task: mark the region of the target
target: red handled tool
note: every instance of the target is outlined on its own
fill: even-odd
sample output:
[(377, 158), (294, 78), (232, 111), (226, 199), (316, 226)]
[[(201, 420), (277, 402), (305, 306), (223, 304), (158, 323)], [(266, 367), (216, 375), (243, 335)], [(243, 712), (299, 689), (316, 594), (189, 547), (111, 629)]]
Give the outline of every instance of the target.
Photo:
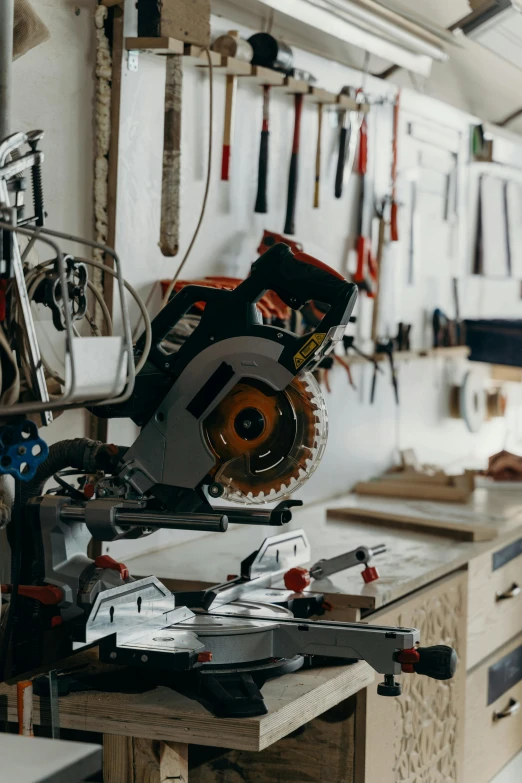
[(234, 122), (235, 102), (237, 87), (237, 77), (234, 75), (227, 75), (226, 80), (225, 114), (223, 138), (221, 180), (228, 181), (230, 174), (230, 164), (232, 140)]
[(399, 120), (400, 106), (400, 92), (399, 90), (394, 104), (393, 117), (392, 161), (391, 178), (392, 182), (391, 199), (390, 228), (390, 237), (391, 241), (398, 241), (399, 237), (398, 232), (398, 203), (396, 197), (397, 169), (398, 145)]
[(362, 176), (362, 187), (358, 218), (358, 223), (356, 244), (357, 264), (356, 271), (353, 277), (353, 282), (370, 297), (374, 296), (375, 281), (377, 276), (376, 262), (372, 255), (371, 238), (372, 221), (375, 209), (373, 199), (373, 183), (370, 182), (368, 172), (368, 132), (366, 116), (361, 123), (359, 139), (358, 173)]

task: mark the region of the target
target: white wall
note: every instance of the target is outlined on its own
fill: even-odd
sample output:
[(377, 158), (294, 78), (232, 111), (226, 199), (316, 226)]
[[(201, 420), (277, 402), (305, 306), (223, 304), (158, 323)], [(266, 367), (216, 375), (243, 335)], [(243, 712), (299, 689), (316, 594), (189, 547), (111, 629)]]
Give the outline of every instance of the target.
[[(12, 131), (42, 128), (45, 132), (42, 148), (45, 156), (43, 171), (45, 202), (49, 227), (92, 239), (93, 227), (92, 186), (93, 156), (93, 74), (95, 51), (94, 27), (92, 15), (96, 0), (32, 0), (32, 5), (50, 30), (51, 38), (16, 61), (13, 67), (13, 106)], [(83, 411), (71, 411), (62, 415), (42, 434), (49, 443), (65, 438), (84, 435), (86, 417)], [(44, 336), (41, 341), (42, 352), (53, 359), (52, 349)], [(45, 321), (50, 321), (50, 312), (43, 315)]]
[[(348, 387), (343, 370), (332, 372), (332, 393), (327, 395), (331, 435), (322, 465), (299, 495), (307, 501), (343, 492), (359, 478), (369, 476), (390, 464), (398, 447), (415, 447), (422, 458), (447, 463), (468, 453), (483, 455), (506, 444), (515, 447), (520, 435), (517, 389), (510, 391), (514, 403), (507, 424), (510, 434), (506, 441), (506, 421), (488, 423), (477, 437), (467, 433), (462, 423), (447, 418), (447, 383), (460, 379), (465, 367), (445, 360), (425, 360), (400, 364), (401, 408), (394, 404), (388, 372), (378, 381), (375, 405), (368, 404), (372, 368), (355, 366), (356, 392)], [(94, 40), (92, 14), (95, 0), (34, 0), (34, 6), (51, 30), (51, 39), (15, 63), (15, 106), (13, 128), (45, 128), (47, 206), (49, 225), (89, 236), (92, 232), (92, 119)], [(204, 186), (208, 116), (208, 79), (205, 70), (187, 66), (184, 77), (182, 159), (182, 230), (180, 254), (176, 259), (163, 259), (158, 248), (164, 76), (164, 60), (159, 57), (141, 54), (137, 74), (123, 67), (117, 249), (124, 261), (126, 276), (145, 298), (158, 279), (173, 274), (197, 223)], [(246, 80), (239, 80), (232, 179), (228, 184), (219, 181), (224, 89), (224, 78), (216, 73), (212, 186), (205, 223), (183, 276), (192, 277), (214, 272), (246, 273), (264, 228), (282, 231), (293, 120), (292, 99), (272, 91), (269, 198), (270, 214), (263, 216), (253, 214), (261, 111), (261, 88)], [(353, 238), (358, 183), (354, 178), (341, 201), (332, 197), (337, 132), (327, 115), (324, 127), (322, 209), (312, 210), (316, 125), (315, 107), (304, 106), (297, 232), (306, 249), (341, 271), (347, 271), (347, 251)], [(436, 300), (450, 309), (451, 301), (445, 245), (440, 246), (441, 265), (420, 262), (416, 284), (409, 289), (401, 283), (396, 314), (416, 321), (415, 341), (422, 341), (424, 310)], [(470, 279), (466, 274), (462, 247), (457, 262), (464, 314), (520, 314), (518, 284)], [(320, 84), (335, 92), (347, 83), (359, 86), (362, 78), (357, 71), (297, 50), (296, 64), (315, 73)], [(465, 132), (472, 117), (405, 90), (403, 94), (403, 111), (437, 117)], [(388, 183), (390, 138), (389, 106), (373, 111), (381, 115), (374, 153), (379, 161), (378, 188), (381, 193)], [(44, 435), (50, 441), (84, 435), (84, 414), (73, 411), (60, 417)], [(163, 531), (141, 542), (120, 542), (107, 548), (121, 556), (185, 538), (189, 534)], [(130, 422), (115, 421), (110, 424), (110, 438), (123, 444), (132, 442), (136, 430)], [(394, 87), (368, 77), (365, 87), (375, 96), (393, 94)], [(405, 246), (399, 245), (395, 271), (404, 283)], [(226, 19), (212, 19), (216, 34), (238, 24)], [(362, 321), (367, 323), (368, 301), (363, 304)], [(408, 217), (407, 201), (401, 211), (401, 222)], [(433, 249), (437, 258), (436, 236)]]
[[(330, 420), (330, 437), (325, 456), (316, 473), (297, 495), (308, 502), (346, 491), (355, 481), (386, 468), (396, 456), (397, 448), (414, 447), (422, 458), (447, 463), (474, 452), (480, 459), (506, 444), (506, 421), (495, 421), (484, 426), (480, 435), (470, 435), (462, 422), (448, 419), (448, 384), (461, 381), (467, 363), (425, 359), (398, 365), (401, 399), (399, 410), (395, 406), (388, 370), (378, 382), (375, 405), (369, 405), (372, 368), (355, 366), (356, 392), (349, 387), (343, 369), (332, 372), (332, 393), (326, 393)], [(185, 67), (183, 95), (181, 246), (177, 259), (164, 259), (158, 249), (164, 77), (163, 58), (140, 54), (138, 73), (123, 69), (117, 248), (125, 263), (127, 276), (145, 298), (158, 279), (172, 275), (188, 244), (198, 218), (205, 181), (208, 122), (208, 78), (205, 68)], [(269, 215), (256, 215), (253, 210), (261, 117), (261, 88), (247, 79), (239, 79), (231, 181), (225, 184), (219, 180), (224, 99), (224, 76), (214, 74), (214, 127), (212, 185), (204, 225), (182, 277), (192, 279), (210, 273), (246, 274), (264, 228), (283, 230), (288, 169), (293, 125), (293, 99), (272, 91), (269, 189)], [(425, 314), (438, 304), (452, 314), (451, 276), (461, 277), (462, 315), (521, 314), (518, 282), (510, 281), (493, 284), (468, 277), (465, 224), (460, 227), (454, 260), (448, 258), (447, 237), (439, 236), (437, 226), (425, 245), (431, 256), (418, 258), (415, 285), (406, 287), (408, 199), (406, 191), (401, 212), (401, 238), (395, 257), (397, 288), (396, 318), (413, 321), (415, 347), (426, 347)], [(337, 132), (328, 112), (324, 126), (322, 203), (319, 210), (312, 209), (317, 111), (313, 105), (304, 105), (296, 235), (308, 251), (345, 273), (350, 268), (359, 184), (354, 177), (341, 201), (333, 197)], [(408, 169), (407, 118), (426, 118), (460, 130), (462, 162), (467, 159), (468, 131), (472, 116), (404, 89), (403, 96), (402, 168)], [(295, 64), (313, 72), (321, 85), (335, 92), (348, 83), (359, 87), (362, 77), (357, 71), (297, 49)], [(391, 116), (389, 104), (373, 109), (375, 133), (371, 146), (377, 164), (376, 181), (378, 194), (383, 195), (389, 183)], [(107, 548), (121, 557), (181, 540), (196, 534), (161, 531), (143, 542), (119, 542)], [(112, 421), (109, 438), (119, 443), (131, 442), (136, 430), (130, 422)], [(375, 98), (394, 95), (394, 87), (367, 77), (366, 88)], [(246, 26), (221, 18), (213, 18), (213, 31), (216, 35), (234, 26), (248, 35)], [(514, 389), (510, 441), (514, 445), (521, 433), (517, 426), (518, 392)], [(364, 338), (368, 336), (370, 301), (361, 299), (359, 313)], [(467, 194), (464, 180), (461, 189), (461, 212), (466, 210)], [(476, 370), (487, 376), (486, 368)]]

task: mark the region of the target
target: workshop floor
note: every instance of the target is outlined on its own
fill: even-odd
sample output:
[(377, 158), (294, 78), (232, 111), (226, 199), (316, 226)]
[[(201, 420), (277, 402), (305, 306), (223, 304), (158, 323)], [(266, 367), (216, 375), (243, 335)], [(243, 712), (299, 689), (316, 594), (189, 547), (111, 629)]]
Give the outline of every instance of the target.
[(490, 783), (520, 783), (522, 780), (522, 753), (519, 753), (513, 760), (506, 765), (503, 769)]

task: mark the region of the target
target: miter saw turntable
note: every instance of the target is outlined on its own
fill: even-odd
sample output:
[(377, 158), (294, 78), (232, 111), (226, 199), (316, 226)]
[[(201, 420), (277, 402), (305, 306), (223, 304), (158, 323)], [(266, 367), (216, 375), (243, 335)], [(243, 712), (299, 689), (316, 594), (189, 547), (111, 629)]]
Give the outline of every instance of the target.
[[(444, 678), (452, 676), (457, 658), (450, 648), (417, 648), (418, 630), (295, 618), (289, 608), (245, 594), (241, 578), (198, 606), (172, 594), (155, 576), (135, 580), (124, 565), (105, 555), (92, 559), (85, 554), (91, 538), (102, 541), (142, 537), (161, 527), (224, 532), (229, 523), (281, 525), (291, 520), (292, 494), (310, 477), (322, 457), (327, 437), (326, 402), (311, 372), (343, 336), (357, 297), (356, 287), (316, 259), (277, 243), (252, 265), (250, 276), (232, 291), (193, 285), (184, 287), (153, 320), (151, 349), (128, 402), (91, 408), (98, 417), (129, 417), (142, 428), (133, 446), (124, 448), (81, 439), (54, 444), (32, 480), (23, 484), (21, 502), (24, 509), (20, 564), (14, 585), (2, 585), (3, 592), (15, 592), (21, 602), (13, 632), (13, 671), (24, 672), (41, 664), (45, 634), (57, 632), (75, 649), (98, 644), (101, 659), (153, 671), (193, 673), (211, 689), (223, 691), (227, 676), (239, 693), (220, 714), (247, 714), (265, 709), (260, 695), (244, 700), (244, 693), (270, 675), (296, 669), (313, 656), (366, 661), (385, 677), (378, 692), (396, 696), (401, 690), (394, 677), (404, 670)], [(263, 323), (255, 304), (270, 289), (295, 310), (311, 299), (324, 303), (327, 311), (314, 332), (300, 335)], [(168, 352), (164, 338), (195, 304), (206, 305), (197, 327), (175, 352)], [(299, 541), (288, 539), (263, 562), (255, 554), (250, 565), (263, 571), (272, 557), (283, 558), (283, 548), (297, 567), (303, 562)], [(43, 495), (45, 482), (54, 476), (59, 488)], [(145, 335), (136, 345), (136, 356), (148, 349)], [(66, 480), (71, 469), (80, 476), (75, 487)]]

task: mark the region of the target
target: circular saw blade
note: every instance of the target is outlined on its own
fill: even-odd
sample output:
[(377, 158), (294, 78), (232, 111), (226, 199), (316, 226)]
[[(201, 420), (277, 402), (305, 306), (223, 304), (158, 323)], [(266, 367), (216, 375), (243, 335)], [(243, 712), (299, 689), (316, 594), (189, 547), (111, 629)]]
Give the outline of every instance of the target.
[(303, 373), (283, 390), (276, 391), (261, 381), (243, 378), (209, 415), (203, 425), (204, 435), (216, 459), (213, 479), (224, 487), (226, 497), (237, 502), (248, 503), (272, 502), (293, 492), (306, 481), (317, 466), (325, 447), (327, 435), (327, 419), (325, 403), (320, 388), (311, 374)]

